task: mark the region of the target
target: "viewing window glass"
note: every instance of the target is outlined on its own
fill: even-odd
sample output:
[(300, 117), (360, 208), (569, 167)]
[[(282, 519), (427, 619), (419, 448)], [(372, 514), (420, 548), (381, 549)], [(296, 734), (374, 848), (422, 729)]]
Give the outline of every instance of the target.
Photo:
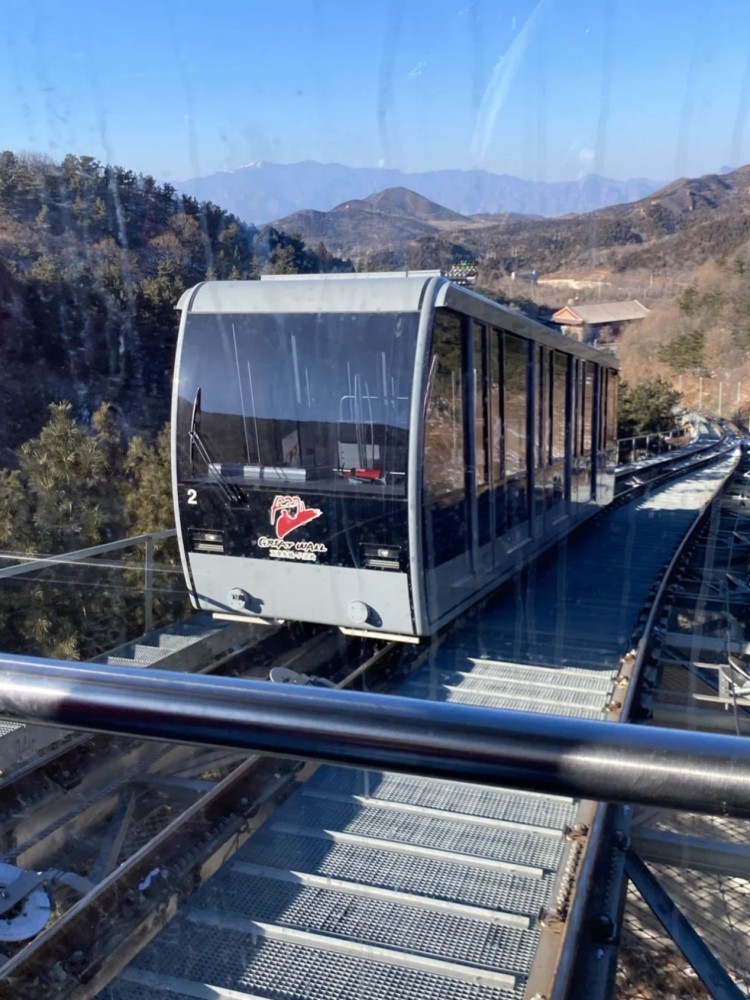
[[(369, 314), (191, 315), (187, 321), (180, 378), (180, 435), (192, 441), (192, 475), (249, 481), (290, 481), (302, 487), (387, 492), (405, 496), (409, 418), (418, 315)], [(192, 420), (198, 398), (197, 421)]]
[(508, 529), (529, 519), (527, 458), (528, 438), (528, 391), (529, 343), (507, 332), (504, 336), (505, 416), (506, 522)]
[(462, 323), (459, 316), (447, 310), (438, 310), (435, 315), (427, 401), (424, 446), (424, 488), (428, 519), (432, 522), (434, 549), (428, 556), (436, 565), (466, 550), (468, 543), (466, 491), (466, 463), (464, 433), (464, 353)]

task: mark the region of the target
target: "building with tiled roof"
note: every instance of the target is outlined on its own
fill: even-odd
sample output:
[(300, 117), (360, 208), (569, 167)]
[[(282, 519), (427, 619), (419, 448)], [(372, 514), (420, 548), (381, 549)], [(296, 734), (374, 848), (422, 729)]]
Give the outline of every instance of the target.
[(563, 333), (577, 340), (587, 343), (595, 342), (605, 335), (608, 340), (619, 335), (626, 324), (641, 320), (649, 314), (649, 309), (636, 300), (615, 302), (568, 305), (555, 312), (551, 318), (553, 322), (559, 325)]

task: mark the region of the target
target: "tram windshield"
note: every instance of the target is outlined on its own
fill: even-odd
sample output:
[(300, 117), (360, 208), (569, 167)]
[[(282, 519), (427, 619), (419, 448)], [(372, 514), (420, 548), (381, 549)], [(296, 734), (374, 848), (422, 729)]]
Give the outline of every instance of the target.
[(183, 345), (178, 419), (183, 443), (184, 474), (190, 477), (276, 486), (283, 481), (319, 489), (378, 491), (405, 495), (409, 415), (418, 315), (378, 314), (215, 315), (195, 313), (188, 317)]

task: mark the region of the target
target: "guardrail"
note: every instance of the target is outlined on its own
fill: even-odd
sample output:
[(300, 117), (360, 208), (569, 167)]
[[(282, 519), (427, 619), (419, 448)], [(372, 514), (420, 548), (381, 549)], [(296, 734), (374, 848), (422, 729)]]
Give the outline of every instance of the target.
[(685, 446), (686, 433), (684, 428), (674, 428), (669, 431), (635, 435), (617, 439), (618, 459), (618, 464), (624, 464), (667, 452)]
[(672, 448), (661, 454), (621, 466), (616, 469), (615, 496), (622, 499), (628, 493), (667, 480), (691, 465), (696, 466), (701, 463), (711, 461), (728, 450), (740, 444), (735, 434), (725, 432), (722, 437), (700, 437), (690, 444)]
[[(7, 552), (2, 554), (3, 558), (20, 560), (14, 564), (0, 569), (0, 583), (10, 578), (27, 575), (49, 567), (62, 564), (81, 563), (99, 556), (144, 544), (143, 578), (144, 592), (144, 614), (145, 632), (153, 628), (154, 556), (155, 543), (176, 536), (176, 529), (166, 529), (122, 539), (60, 554), (48, 556), (28, 555)], [(117, 568), (133, 569), (132, 565)]]
[(750, 741), (741, 737), (612, 724), (558, 716), (430, 702), (402, 697), (273, 684), (240, 679), (0, 655), (0, 715), (11, 719), (137, 737), (227, 747), (370, 769), (380, 769), (547, 793), (745, 817), (750, 817)]

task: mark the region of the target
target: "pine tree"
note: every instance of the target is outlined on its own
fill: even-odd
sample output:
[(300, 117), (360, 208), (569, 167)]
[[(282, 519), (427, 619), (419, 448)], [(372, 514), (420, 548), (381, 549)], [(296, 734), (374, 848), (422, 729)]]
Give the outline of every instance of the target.
[(622, 438), (643, 434), (671, 430), (676, 424), (675, 410), (682, 400), (681, 394), (661, 378), (648, 380), (632, 386), (621, 382), (618, 401), (618, 437)]
[(167, 424), (159, 434), (153, 446), (149, 445), (138, 435), (130, 441), (124, 463), (125, 479), (124, 506), (127, 519), (127, 530), (131, 536), (174, 527), (170, 469), (170, 428)]
[(68, 402), (50, 404), (50, 419), (38, 437), (24, 444), (20, 451), (20, 473), (25, 484), (34, 537), (38, 551), (49, 553), (62, 552), (91, 545), (116, 535), (121, 523), (118, 511), (113, 507), (112, 499), (113, 425), (106, 409), (97, 412), (98, 427), (94, 434), (87, 433), (73, 420), (72, 405)]
[[(174, 524), (170, 469), (170, 426), (166, 425), (159, 434), (154, 444), (150, 445), (140, 437), (135, 437), (130, 442), (124, 464), (125, 475), (123, 498), (129, 535), (134, 536), (171, 528)], [(179, 551), (175, 538), (155, 542), (154, 550), (155, 581), (153, 607), (153, 622), (185, 616), (189, 610), (179, 565)], [(136, 589), (142, 572), (140, 553), (131, 557), (135, 568), (125, 577)], [(143, 608), (139, 605), (133, 607), (132, 620), (141, 623)]]
[[(0, 543), (14, 550), (46, 555), (68, 552), (121, 536), (124, 525), (123, 510), (116, 483), (122, 478), (121, 439), (108, 406), (104, 405), (93, 415), (90, 429), (81, 426), (73, 419), (72, 404), (65, 402), (50, 405), (50, 419), (38, 436), (20, 447), (18, 470), (4, 473), (0, 480), (0, 501), (5, 501), (3, 514), (0, 518)], [(82, 563), (60, 563), (41, 570), (30, 580), (19, 580), (16, 587), (4, 589), (2, 602), (6, 622), (3, 648), (67, 658), (91, 655), (113, 645), (122, 638), (129, 617), (128, 605), (111, 573)]]

